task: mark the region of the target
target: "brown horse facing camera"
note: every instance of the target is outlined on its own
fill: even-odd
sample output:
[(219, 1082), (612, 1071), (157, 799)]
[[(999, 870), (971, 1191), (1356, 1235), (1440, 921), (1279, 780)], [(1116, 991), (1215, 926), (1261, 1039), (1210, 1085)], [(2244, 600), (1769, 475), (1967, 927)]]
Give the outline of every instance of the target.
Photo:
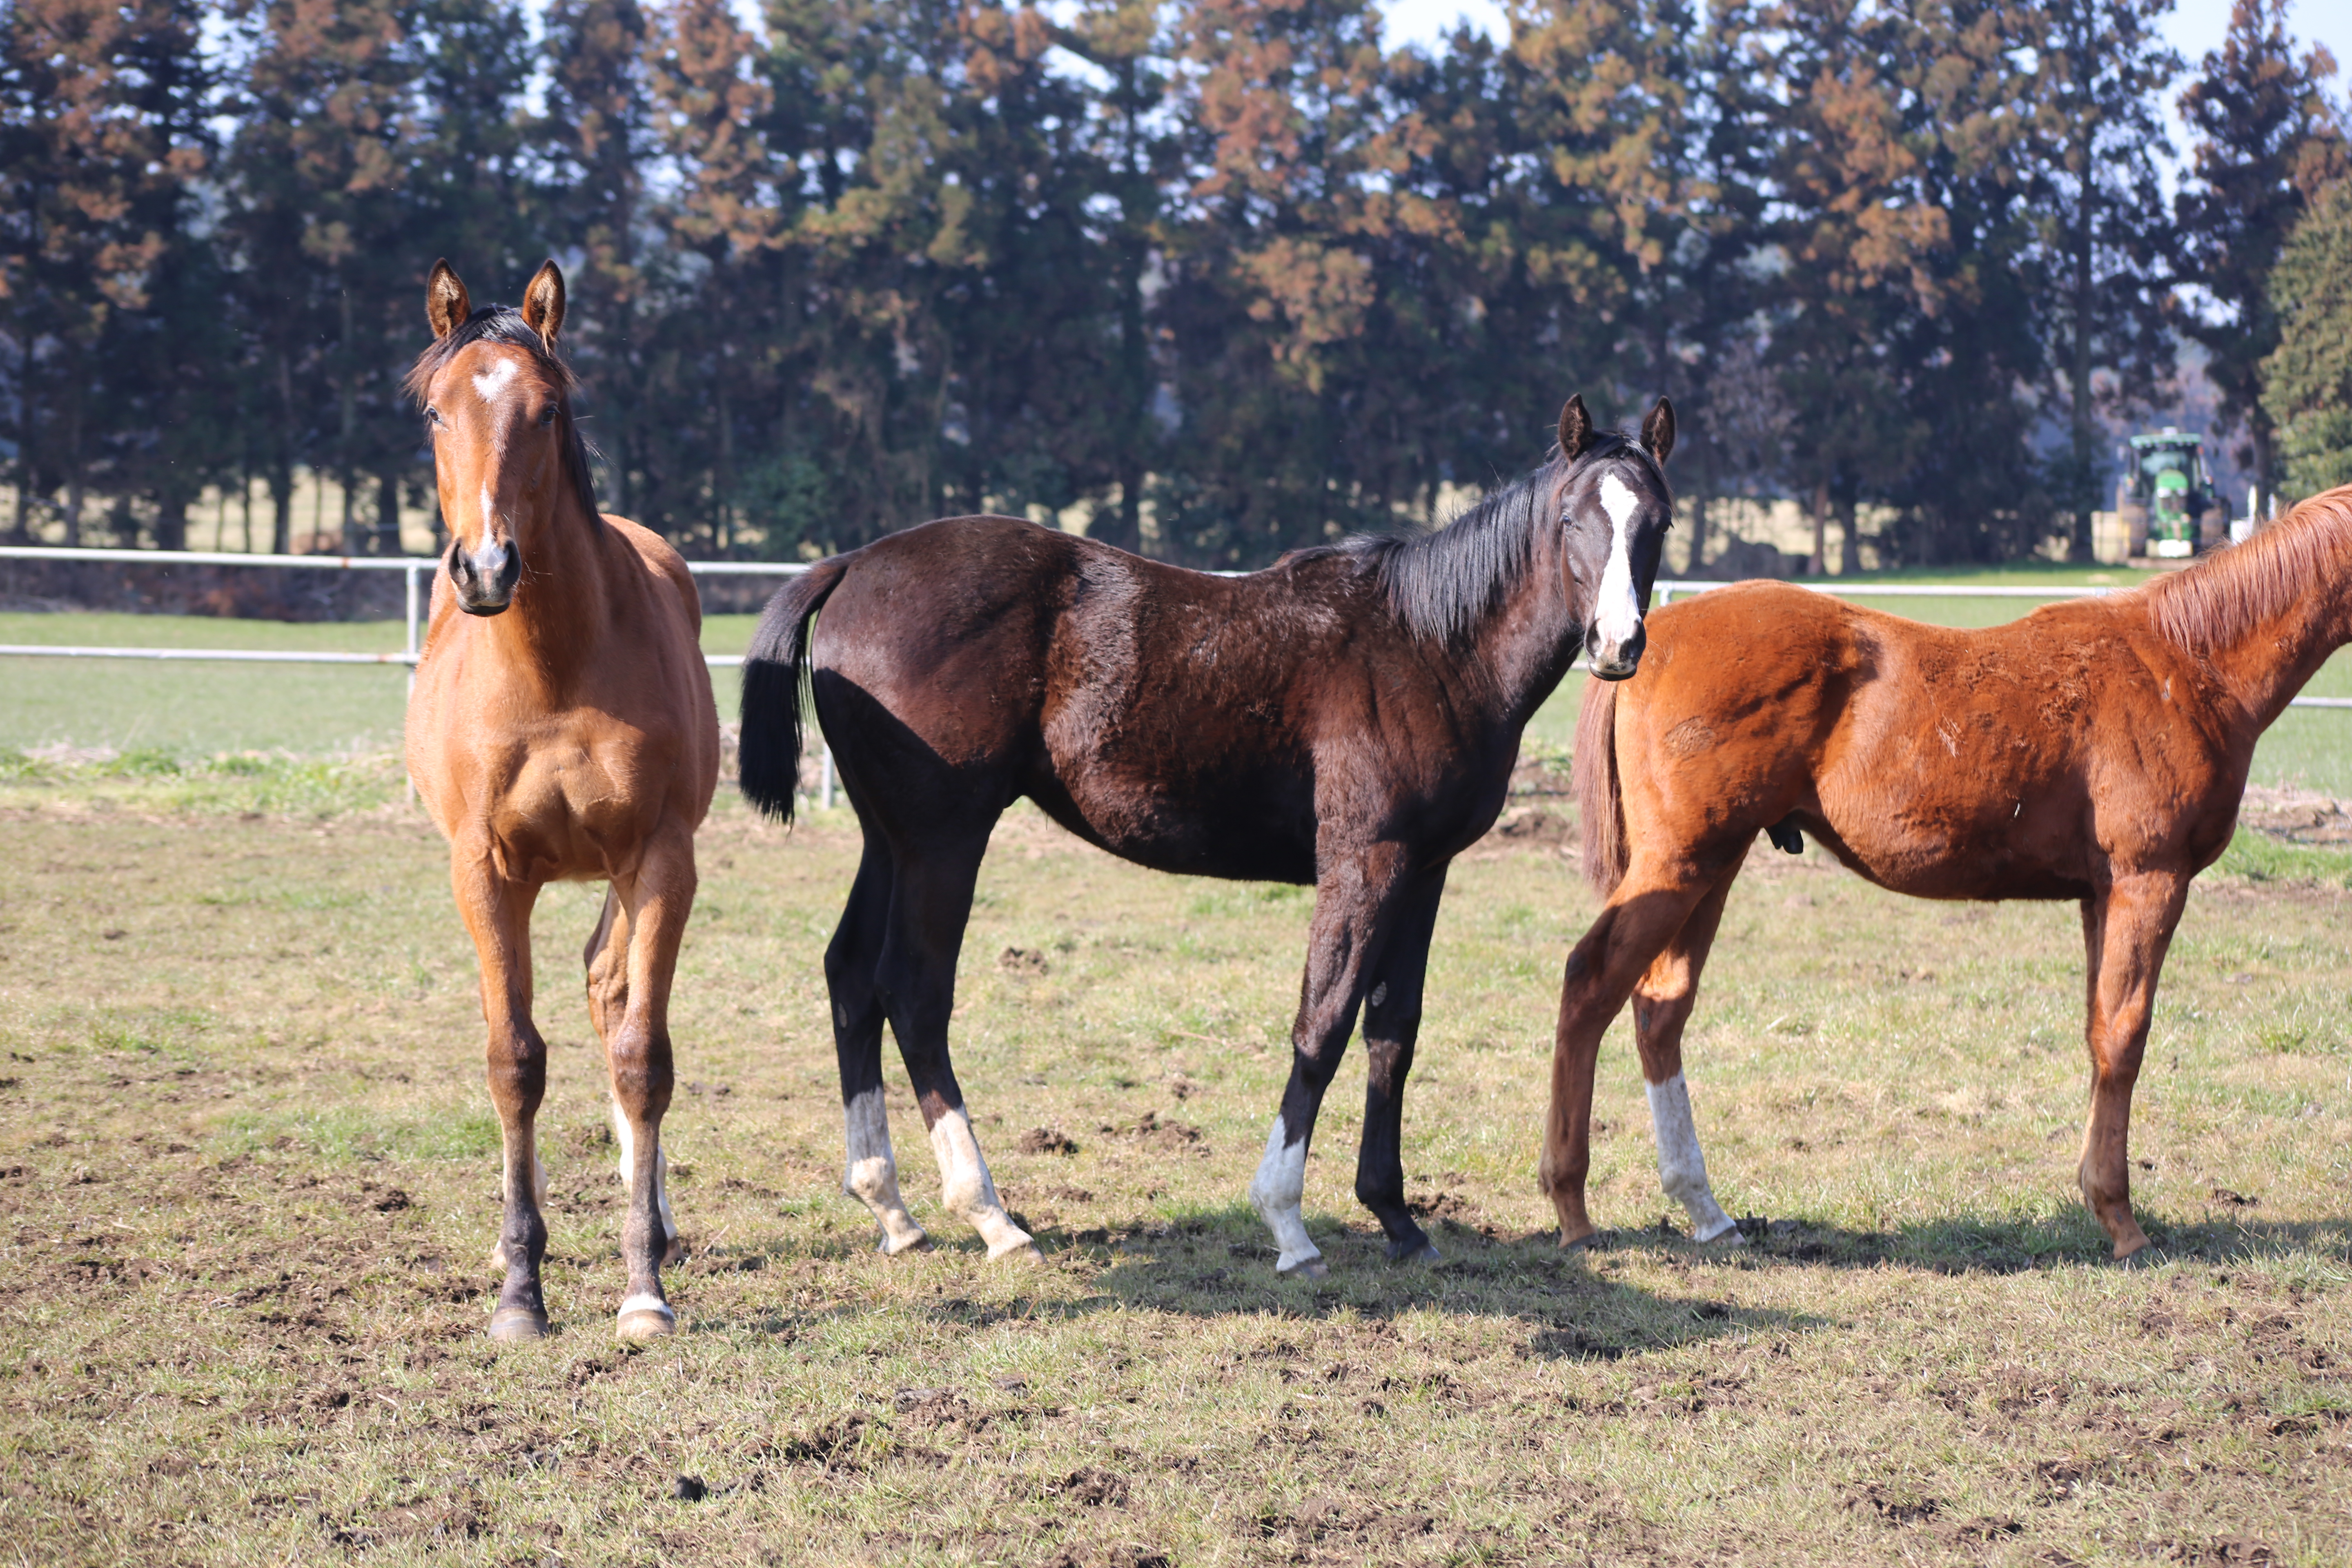
[(692, 837), (713, 796), (719, 752), (715, 708), (698, 639), (698, 597), (680, 556), (649, 531), (595, 510), (586, 451), (572, 420), (571, 375), (555, 350), (564, 314), (564, 280), (551, 260), (529, 283), (522, 309), (472, 309), (465, 286), (443, 260), (427, 281), (427, 315), (436, 335), (406, 380), (430, 424), (441, 510), (453, 540), (433, 590), (430, 625), (406, 718), (407, 767), (426, 808), (450, 842), (455, 900), (478, 952), (491, 1091), (504, 1146), (503, 1218), (492, 1261), (507, 1273), (489, 1326), (493, 1339), (532, 1339), (549, 1328), (541, 1285), (545, 1179), (533, 1132), (545, 1083), (546, 1047), (531, 1018), (530, 913), (541, 887), (555, 880), (608, 881), (602, 915), (585, 950), (589, 1013), (605, 1050), (627, 1206), (621, 1246), (629, 1282), (616, 1326), (625, 1338), (667, 1334), (675, 1325), (657, 1273), (677, 1245), (666, 1195), (658, 1131), (673, 1089), (667, 1005), (678, 946), (697, 887)]
[(1434, 1256), (1404, 1202), (1399, 1108), (1421, 1017), (1426, 953), (1450, 858), (1486, 832), (1500, 810), (1524, 724), (1583, 649), (1604, 675), (1631, 675), (1642, 655), (1642, 619), (1673, 505), (1662, 467), (1674, 443), (1672, 409), (1661, 399), (1634, 441), (1592, 431), (1580, 397), (1562, 412), (1558, 456), (1440, 531), (1412, 539), (1370, 539), (1299, 552), (1262, 572), (1229, 579), (1184, 570), (1005, 517), (929, 522), (823, 563), (771, 601), (745, 666), (741, 782), (751, 800), (788, 820), (798, 775), (803, 677), (864, 835), (864, 856), (825, 961), (845, 1104), (847, 1189), (877, 1215), (886, 1253), (923, 1242), (900, 1197), (881, 1090), (880, 1040), (886, 1018), (900, 1047), (940, 1168), (945, 1207), (978, 1229), (993, 1257), (1034, 1254), (1032, 1239), (1002, 1208), (974, 1137), (947, 1049), (955, 968), (981, 862), (999, 815), (1024, 795), (1079, 837), (1141, 865), (1180, 873), (1316, 886), (1291, 1076), (1249, 1196), (1276, 1239), (1278, 1271), (1326, 1272), (1300, 1215), (1307, 1147), (1321, 1100), (1362, 1006), (1370, 1080), (1355, 1192), (1383, 1225), (1394, 1259)]
[(2148, 1245), (2129, 1205), (2126, 1128), (2158, 974), (2192, 878), (2229, 845), (2257, 738), (2352, 630), (2352, 486), (2314, 497), (2256, 538), (2170, 577), (2108, 596), (2052, 605), (1994, 629), (1954, 630), (1925, 626), (1782, 584), (1751, 584), (1710, 592), (1652, 616), (1650, 649), (1636, 679), (1589, 690), (1574, 756), (1588, 874), (1607, 902), (1567, 962), (1539, 1179), (1558, 1207), (1562, 1246), (1580, 1246), (1595, 1233), (1584, 1205), (1595, 1057), (1604, 1030), (1630, 996), (1666, 1192), (1686, 1206), (1700, 1241), (1738, 1234), (1712, 1197), (1682, 1078), (1681, 1037), (1729, 889), (1759, 831), (1792, 853), (1809, 832), (1851, 869), (1891, 890), (1937, 900), (2078, 900), (2086, 945), (2091, 1102), (2077, 1179), (2118, 1260)]

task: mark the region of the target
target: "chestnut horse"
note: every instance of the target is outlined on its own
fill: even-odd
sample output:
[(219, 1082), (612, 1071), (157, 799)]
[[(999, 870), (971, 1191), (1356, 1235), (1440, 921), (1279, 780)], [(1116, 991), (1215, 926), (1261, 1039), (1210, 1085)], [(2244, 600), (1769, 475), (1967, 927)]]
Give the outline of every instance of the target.
[(1681, 1037), (1729, 890), (1759, 832), (1793, 852), (1809, 832), (1849, 868), (1880, 887), (1928, 899), (2079, 900), (2086, 949), (2091, 1101), (2077, 1180), (2120, 1260), (2148, 1245), (2129, 1206), (2126, 1126), (2159, 973), (2192, 878), (2229, 845), (2257, 738), (2330, 654), (2352, 638), (2352, 486), (2310, 499), (2265, 532), (2192, 568), (2125, 593), (2052, 605), (1990, 630), (1935, 628), (1786, 585), (1755, 583), (1710, 592), (1651, 617), (1651, 647), (1637, 679), (1588, 691), (1574, 757), (1588, 875), (1607, 902), (1567, 962), (1539, 1179), (1557, 1206), (1563, 1247), (1593, 1235), (1584, 1199), (1595, 1057), (1604, 1030), (1630, 996), (1666, 1192), (1685, 1205), (1700, 1241), (1738, 1234), (1712, 1196), (1682, 1077)]
[(1415, 1048), (1428, 945), (1450, 859), (1488, 829), (1502, 805), (1523, 726), (1583, 649), (1604, 676), (1631, 675), (1673, 501), (1662, 469), (1674, 440), (1672, 408), (1661, 399), (1639, 440), (1593, 432), (1580, 397), (1563, 411), (1555, 458), (1436, 532), (1307, 549), (1245, 577), (1200, 574), (1007, 517), (966, 517), (928, 523), (822, 563), (771, 601), (745, 663), (741, 779), (749, 798), (788, 820), (798, 773), (803, 679), (864, 834), (864, 857), (825, 961), (845, 1103), (847, 1191), (873, 1210), (889, 1254), (924, 1240), (900, 1198), (881, 1091), (880, 1039), (886, 1017), (901, 1050), (941, 1172), (945, 1207), (978, 1229), (992, 1257), (1034, 1254), (1031, 1237), (1003, 1212), (974, 1137), (947, 1049), (955, 968), (980, 864), (999, 815), (1024, 795), (1079, 837), (1142, 866), (1194, 875), (1313, 885), (1317, 889), (1289, 1082), (1249, 1195), (1278, 1243), (1278, 1272), (1327, 1272), (1300, 1215), (1307, 1138), (1361, 1005), (1370, 1068), (1355, 1193), (1380, 1220), (1392, 1259), (1435, 1256), (1405, 1204), (1399, 1142), (1401, 1098)]
[(504, 1144), (503, 1218), (492, 1261), (507, 1270), (489, 1331), (495, 1340), (536, 1338), (549, 1328), (539, 1275), (546, 1240), (544, 1171), (535, 1152), (534, 1121), (545, 1085), (545, 1046), (531, 1018), (530, 910), (551, 880), (605, 880), (610, 886), (585, 957), (590, 1016), (604, 1047), (627, 1205), (621, 1243), (629, 1285), (617, 1319), (623, 1337), (666, 1335), (675, 1325), (657, 1272), (677, 1243), (664, 1189), (659, 1129), (673, 1087), (667, 1005), (677, 950), (697, 886), (692, 837), (713, 795), (719, 753), (715, 707), (698, 641), (699, 601), (681, 557), (651, 531), (595, 509), (586, 451), (572, 414), (572, 381), (555, 347), (564, 315), (564, 280), (551, 260), (530, 279), (521, 309), (472, 309), (465, 286), (443, 260), (427, 281), (427, 315), (436, 335), (406, 379), (431, 427), (441, 512), (453, 540), (433, 589), (431, 619), (405, 722), (407, 767), (426, 808), (450, 842), (455, 900), (478, 952), (491, 1093)]

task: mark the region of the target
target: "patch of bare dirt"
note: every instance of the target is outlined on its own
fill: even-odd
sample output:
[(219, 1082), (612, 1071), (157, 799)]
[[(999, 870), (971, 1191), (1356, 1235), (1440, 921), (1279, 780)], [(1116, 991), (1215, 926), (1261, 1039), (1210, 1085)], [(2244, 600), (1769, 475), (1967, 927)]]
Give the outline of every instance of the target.
[(2309, 792), (2248, 786), (2242, 799), (2239, 820), (2241, 825), (2289, 843), (2308, 846), (2333, 846), (2352, 844), (2352, 803)]

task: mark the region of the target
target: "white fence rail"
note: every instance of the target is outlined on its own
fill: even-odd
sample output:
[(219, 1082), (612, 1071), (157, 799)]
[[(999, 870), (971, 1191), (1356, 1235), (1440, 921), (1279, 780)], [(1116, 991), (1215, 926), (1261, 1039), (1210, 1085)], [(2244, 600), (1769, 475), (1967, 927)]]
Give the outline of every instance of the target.
[[(0, 644), (0, 656), (120, 658), (184, 661), (415, 666), (419, 654), (425, 574), (439, 567), (439, 557), (365, 557), (34, 546), (0, 547), (0, 559), (288, 568), (309, 570), (402, 572), (405, 587), (405, 646), (401, 651), (385, 653)], [(1858, 598), (1990, 598), (2047, 601), (2102, 595), (2117, 590), (2102, 586), (1960, 585), (1810, 582), (1797, 585), (1834, 596)], [(806, 563), (688, 562), (688, 571), (697, 575), (793, 576), (810, 570)], [(1658, 605), (1726, 585), (1714, 581), (1667, 579), (1654, 584)], [(2352, 710), (2352, 699), (2297, 697), (2289, 706), (2322, 710)], [(740, 668), (742, 656), (706, 655), (706, 662), (713, 668)]]

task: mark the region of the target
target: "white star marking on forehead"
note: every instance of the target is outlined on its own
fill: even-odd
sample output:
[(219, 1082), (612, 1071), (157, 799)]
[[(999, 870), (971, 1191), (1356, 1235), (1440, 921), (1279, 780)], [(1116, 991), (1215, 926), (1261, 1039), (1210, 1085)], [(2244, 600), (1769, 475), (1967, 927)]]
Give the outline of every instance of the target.
[(1626, 527), (1640, 504), (1640, 497), (1613, 472), (1604, 475), (1599, 483), (1599, 500), (1617, 529), (1622, 530)]
[(478, 395), (486, 402), (495, 402), (499, 398), (518, 370), (517, 363), (511, 359), (501, 358), (493, 362), (489, 368), (473, 376), (473, 383)]

